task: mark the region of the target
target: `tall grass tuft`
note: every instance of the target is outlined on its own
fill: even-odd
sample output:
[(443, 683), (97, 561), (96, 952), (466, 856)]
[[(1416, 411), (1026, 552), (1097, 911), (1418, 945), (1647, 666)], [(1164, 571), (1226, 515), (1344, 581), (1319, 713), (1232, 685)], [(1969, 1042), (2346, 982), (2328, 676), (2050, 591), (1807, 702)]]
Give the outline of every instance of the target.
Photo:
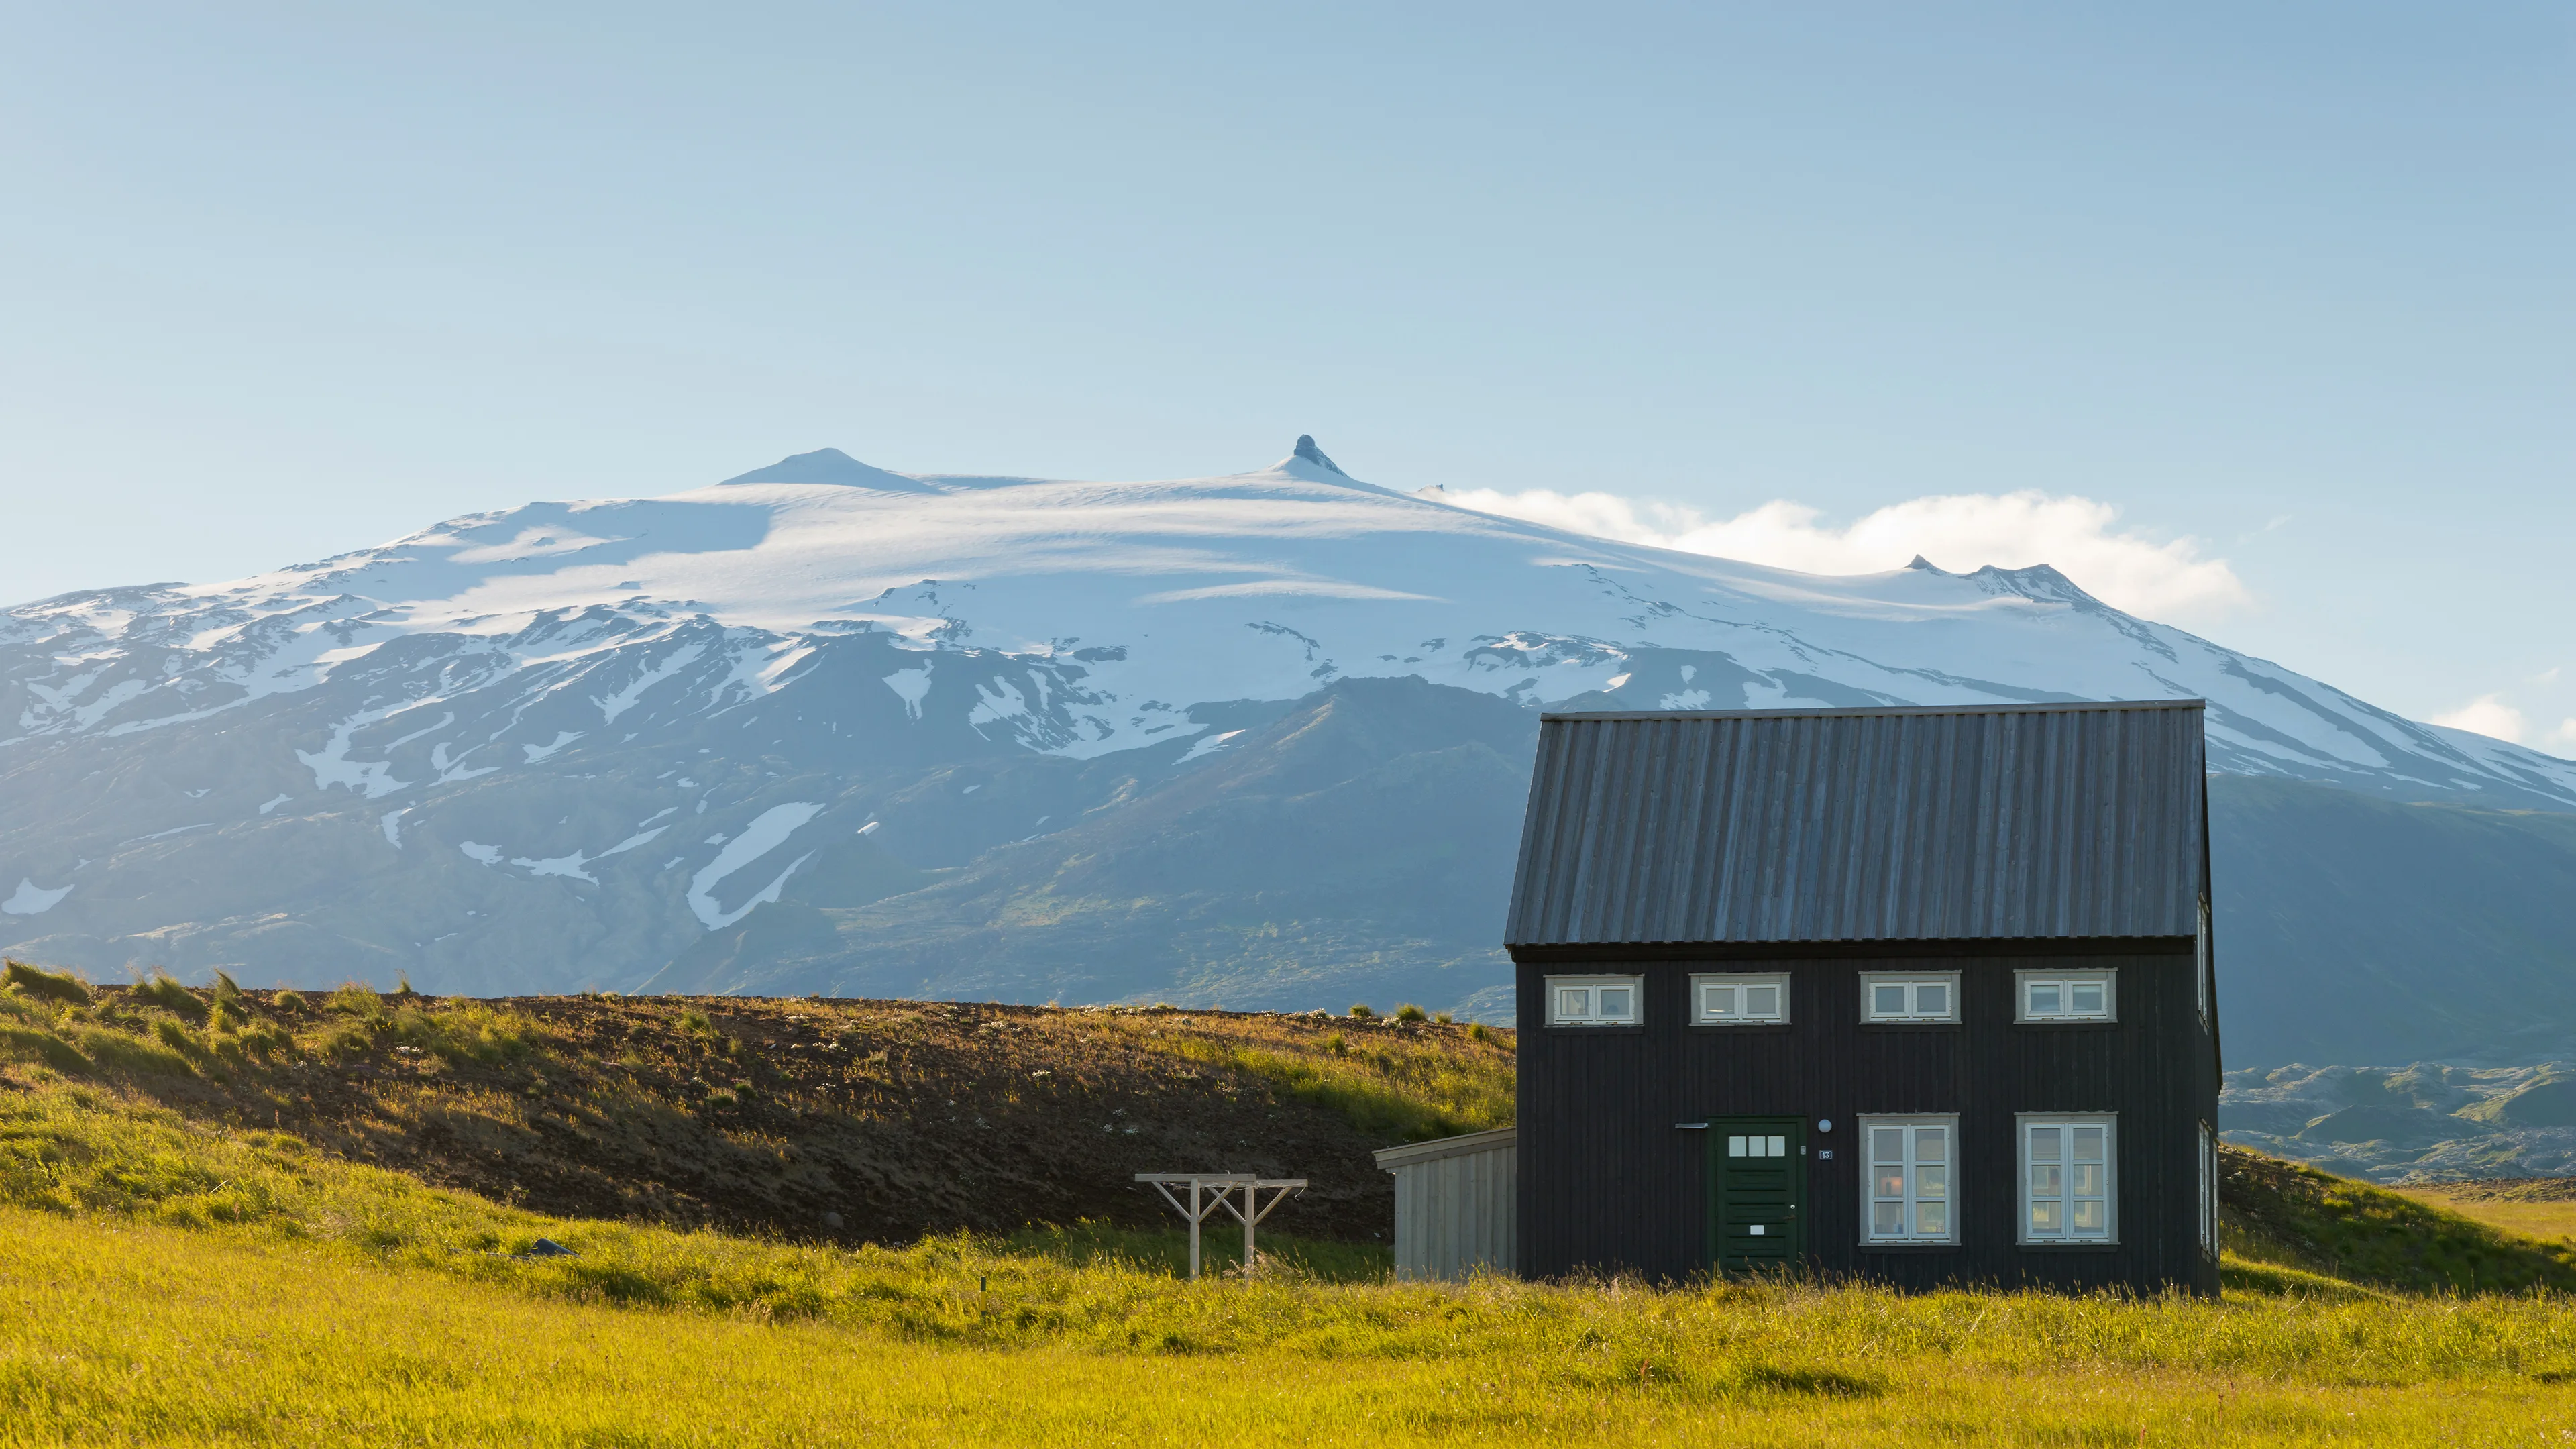
[(407, 1003), (383, 1021), (385, 1033), (396, 1044), (412, 1046), (452, 1061), (494, 1062), (527, 1054), (538, 1034), (535, 1023), (523, 1015), (479, 1002), (458, 999), (432, 1008)]
[[(155, 1039), (149, 1040), (119, 1031), (100, 1028), (85, 1028), (74, 1036), (78, 1047), (96, 1068), (135, 1076), (189, 1077), (197, 1073), (193, 1058), (198, 1047), (176, 1023), (164, 1018), (156, 1023)], [(164, 1029), (179, 1036), (187, 1050), (173, 1049), (158, 1033)]]
[(165, 1010), (192, 1022), (202, 1021), (207, 1013), (207, 1003), (164, 971), (157, 969), (132, 987), (130, 994), (134, 1000)]
[(186, 1028), (176, 1021), (164, 1017), (153, 1020), (152, 1033), (162, 1045), (192, 1062), (202, 1058), (206, 1049)]
[(89, 1004), (91, 997), (90, 989), (70, 972), (49, 971), (15, 960), (8, 960), (0, 970), (0, 980), (32, 997), (76, 1006)]
[(325, 1001), (326, 1008), (357, 1018), (369, 1020), (386, 1016), (389, 1012), (382, 997), (370, 987), (361, 982), (351, 981), (343, 984)]
[(92, 1064), (76, 1047), (52, 1031), (0, 1023), (0, 1060), (19, 1059), (37, 1061), (60, 1072), (76, 1074), (88, 1071)]

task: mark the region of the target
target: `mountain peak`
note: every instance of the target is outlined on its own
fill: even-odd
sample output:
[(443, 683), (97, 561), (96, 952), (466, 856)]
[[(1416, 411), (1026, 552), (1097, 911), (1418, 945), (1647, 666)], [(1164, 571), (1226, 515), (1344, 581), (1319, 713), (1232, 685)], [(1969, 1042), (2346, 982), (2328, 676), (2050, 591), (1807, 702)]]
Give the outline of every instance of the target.
[(1311, 435), (1301, 434), (1296, 441), (1292, 457), (1319, 466), (1343, 477), (1350, 477), (1331, 458), (1322, 452)]
[(2043, 563), (2020, 568), (2005, 568), (1993, 565), (1984, 566), (1966, 576), (1993, 593), (2008, 593), (2042, 602), (2056, 602), (2106, 608), (2055, 567)]
[(789, 456), (776, 463), (724, 480), (719, 486), (742, 484), (814, 484), (848, 486), (907, 493), (933, 493), (939, 491), (907, 477), (870, 466), (835, 448), (826, 448)]

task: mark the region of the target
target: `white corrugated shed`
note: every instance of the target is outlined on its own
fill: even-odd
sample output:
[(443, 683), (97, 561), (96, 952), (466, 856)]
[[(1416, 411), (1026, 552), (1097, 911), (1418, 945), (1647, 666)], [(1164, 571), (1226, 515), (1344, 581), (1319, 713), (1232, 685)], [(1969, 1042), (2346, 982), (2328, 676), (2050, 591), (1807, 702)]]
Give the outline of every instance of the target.
[(1517, 1268), (1517, 1128), (1503, 1128), (1374, 1152), (1376, 1164), (1396, 1177), (1395, 1267), (1398, 1278), (1463, 1280), (1479, 1268), (1509, 1274)]

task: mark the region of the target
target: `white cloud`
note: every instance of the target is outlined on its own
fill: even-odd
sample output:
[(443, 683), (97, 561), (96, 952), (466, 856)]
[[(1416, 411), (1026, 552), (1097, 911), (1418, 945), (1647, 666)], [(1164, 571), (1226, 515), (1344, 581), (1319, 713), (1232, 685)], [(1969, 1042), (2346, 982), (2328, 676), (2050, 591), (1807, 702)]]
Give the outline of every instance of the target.
[[(2501, 695), (2491, 693), (2477, 698), (2456, 710), (2433, 717), (2432, 724), (2469, 731), (2514, 743), (2524, 743), (2525, 717), (2521, 711), (2505, 703)], [(2562, 734), (2576, 733), (2576, 720), (2572, 720), (2560, 728)]]
[(2576, 717), (2570, 717), (2563, 720), (2543, 741), (2544, 748), (2563, 757), (2576, 757)]
[(1615, 539), (1817, 573), (1868, 573), (1902, 567), (1917, 554), (1956, 572), (1990, 564), (2014, 569), (2047, 562), (2114, 607), (2154, 617), (2217, 617), (2251, 602), (2251, 594), (2224, 559), (2201, 559), (2197, 539), (2162, 541), (2115, 527), (2119, 511), (2107, 502), (2038, 492), (1929, 496), (1889, 505), (1840, 528), (1818, 522), (1820, 510), (1782, 499), (1728, 518), (1712, 519), (1689, 507), (1598, 492), (1567, 495), (1539, 489), (1515, 494), (1478, 489), (1447, 491), (1447, 502)]

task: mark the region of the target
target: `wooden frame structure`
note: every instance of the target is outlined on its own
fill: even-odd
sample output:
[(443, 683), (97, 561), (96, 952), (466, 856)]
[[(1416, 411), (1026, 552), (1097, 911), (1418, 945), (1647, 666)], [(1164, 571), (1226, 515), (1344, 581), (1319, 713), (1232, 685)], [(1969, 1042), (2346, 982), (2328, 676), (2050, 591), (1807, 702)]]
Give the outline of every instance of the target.
[[(1268, 1179), (1248, 1174), (1136, 1173), (1135, 1181), (1150, 1184), (1189, 1222), (1189, 1276), (1194, 1281), (1201, 1276), (1202, 1256), (1201, 1231), (1203, 1222), (1222, 1206), (1244, 1225), (1244, 1264), (1247, 1271), (1255, 1261), (1256, 1225), (1288, 1197), (1307, 1188), (1307, 1179)], [(1172, 1189), (1186, 1185), (1189, 1194), (1186, 1206)], [(1264, 1191), (1273, 1194), (1265, 1205), (1260, 1198)], [(1240, 1206), (1233, 1200), (1239, 1188), (1242, 1200)]]

